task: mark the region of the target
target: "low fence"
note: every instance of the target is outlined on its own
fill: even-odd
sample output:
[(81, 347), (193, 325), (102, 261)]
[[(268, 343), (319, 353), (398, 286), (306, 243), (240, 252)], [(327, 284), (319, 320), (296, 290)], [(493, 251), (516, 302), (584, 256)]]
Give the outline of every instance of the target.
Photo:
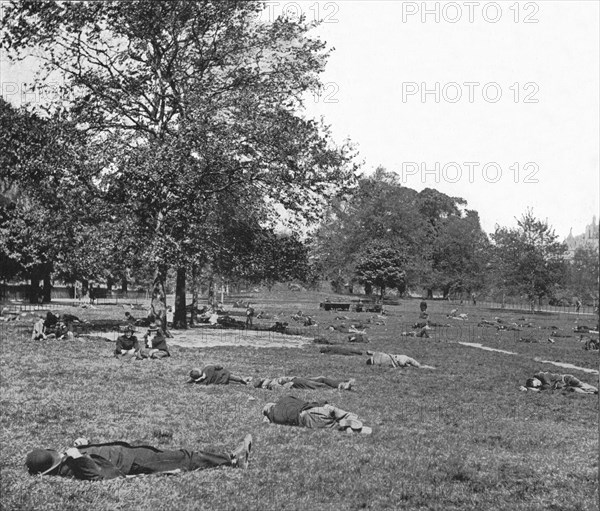
[[(560, 313), (587, 316), (593, 315), (597, 314), (597, 306), (583, 305), (578, 308), (573, 305), (563, 305), (559, 306), (547, 305), (540, 305), (536, 303), (533, 308), (535, 312), (539, 312)], [(528, 302), (506, 301), (504, 303), (495, 301), (483, 300), (476, 300), (476, 306), (493, 309), (510, 310), (516, 310), (526, 312), (532, 312), (532, 305)], [(460, 300), (449, 300), (449, 303), (465, 309), (474, 306), (471, 300), (464, 300), (461, 305)]]
[[(23, 311), (32, 311), (52, 309), (68, 306), (78, 306), (90, 302), (90, 298), (74, 299), (71, 288), (52, 288), (51, 302), (37, 303), (29, 303), (28, 288), (25, 286), (15, 286), (7, 292), (3, 292), (0, 301), (0, 306), (7, 306), (11, 309), (17, 309)], [(138, 304), (147, 303), (150, 298), (149, 292), (143, 291), (124, 292), (118, 291), (107, 292), (106, 290), (101, 290), (105, 292), (99, 294), (94, 300), (92, 304), (99, 305)]]

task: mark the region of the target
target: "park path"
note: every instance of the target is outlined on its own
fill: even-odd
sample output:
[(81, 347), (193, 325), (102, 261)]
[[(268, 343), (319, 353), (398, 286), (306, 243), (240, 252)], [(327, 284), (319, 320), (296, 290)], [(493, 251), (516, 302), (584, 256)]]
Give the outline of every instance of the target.
[[(598, 375), (599, 371), (598, 370), (580, 367), (569, 363), (555, 362), (553, 361), (543, 360), (537, 357), (532, 360), (541, 363), (545, 363), (550, 364), (569, 369), (579, 370), (584, 372)], [(458, 342), (458, 344), (483, 350), (502, 353), (510, 355), (522, 356), (528, 358), (518, 353), (504, 350), (487, 347), (479, 343), (462, 342)]]
[[(198, 328), (181, 331), (171, 330), (173, 337), (167, 339), (167, 344), (191, 348), (203, 348), (221, 346), (242, 346), (258, 348), (302, 348), (305, 344), (312, 344), (312, 338), (280, 334), (276, 332), (266, 331)], [(92, 332), (84, 334), (88, 336), (101, 337), (116, 342), (119, 332)]]

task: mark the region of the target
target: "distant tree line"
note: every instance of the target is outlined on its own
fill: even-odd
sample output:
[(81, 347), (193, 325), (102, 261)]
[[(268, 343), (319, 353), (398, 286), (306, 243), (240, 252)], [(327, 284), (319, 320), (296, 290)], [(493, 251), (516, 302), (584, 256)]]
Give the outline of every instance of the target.
[(432, 189), (427, 188), (419, 192), (401, 185), (396, 174), (379, 167), (373, 175), (361, 178), (352, 193), (336, 199), (331, 205), (323, 221), (313, 234), (311, 244), (320, 274), (331, 283), (333, 289), (338, 292), (362, 286), (367, 295), (377, 290), (381, 298), (390, 289), (403, 296), (409, 289), (425, 291), (425, 296), (432, 297), (435, 290), (444, 296), (491, 297), (499, 300), (508, 297), (537, 302), (545, 298), (552, 303), (571, 303), (578, 299), (588, 303), (598, 303), (598, 251), (590, 247), (578, 248), (572, 261), (565, 261), (566, 247), (546, 222), (536, 219), (531, 210), (526, 211), (512, 228), (498, 226), (490, 238), (482, 231), (477, 211), (466, 209), (466, 201), (459, 197), (451, 197)]

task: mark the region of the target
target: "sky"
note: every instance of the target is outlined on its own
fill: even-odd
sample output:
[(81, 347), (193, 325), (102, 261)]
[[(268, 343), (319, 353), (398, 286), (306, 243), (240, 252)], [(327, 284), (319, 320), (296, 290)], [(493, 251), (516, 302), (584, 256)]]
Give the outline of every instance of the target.
[[(334, 48), (323, 76), (321, 94), (308, 97), (306, 104), (308, 116), (322, 116), (339, 142), (348, 138), (357, 145), (366, 175), (380, 165), (398, 174), (403, 185), (419, 190), (428, 187), (468, 200), (468, 208), (478, 210), (484, 231), (493, 233), (495, 225), (516, 226), (516, 220), (530, 207), (538, 218), (547, 219), (562, 239), (573, 227), (573, 234), (581, 234), (594, 215), (599, 216), (599, 111), (599, 32), (600, 2), (594, 1), (409, 2), (364, 0), (312, 1), (269, 1), (261, 18), (269, 19), (285, 11), (289, 15), (304, 14), (308, 20), (323, 20), (313, 32)], [(15, 67), (1, 58), (0, 75), (3, 97), (17, 104), (40, 100), (34, 93), (23, 97), (23, 82), (32, 81), (35, 67), (30, 60)]]
[[(516, 226), (516, 220), (531, 206), (537, 218), (547, 219), (560, 236), (582, 233), (599, 209), (599, 1), (486, 2), (402, 2), (370, 1), (319, 2), (319, 14), (324, 20), (316, 32), (335, 49), (323, 77), (323, 94), (309, 101), (306, 107), (314, 115), (323, 115), (339, 141), (347, 137), (358, 144), (367, 174), (379, 165), (398, 173), (404, 185), (419, 190), (429, 187), (467, 199), (469, 208), (478, 210), (485, 232), (493, 232), (495, 225)], [(310, 20), (316, 13), (315, 2), (297, 2)], [(291, 8), (282, 2), (278, 9)]]

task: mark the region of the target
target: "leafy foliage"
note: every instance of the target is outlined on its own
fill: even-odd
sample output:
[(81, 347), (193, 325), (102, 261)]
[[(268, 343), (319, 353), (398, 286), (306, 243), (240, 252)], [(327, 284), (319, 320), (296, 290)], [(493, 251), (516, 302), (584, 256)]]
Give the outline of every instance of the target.
[[(157, 1), (150, 4), (138, 0), (129, 2), (13, 2), (4, 9), (2, 45), (16, 58), (35, 47), (45, 61), (47, 73), (61, 73), (70, 96), (46, 107), (50, 114), (59, 112), (84, 138), (94, 165), (74, 167), (76, 177), (92, 170), (93, 178), (86, 181), (105, 193), (104, 203), (95, 205), (99, 213), (106, 213), (107, 224), (87, 239), (104, 239), (111, 230), (125, 235), (125, 246), (139, 249), (125, 251), (120, 265), (131, 268), (136, 260), (180, 268), (205, 263), (216, 251), (205, 241), (215, 234), (230, 231), (224, 217), (213, 214), (215, 205), (233, 197), (252, 220), (245, 225), (260, 230), (277, 217), (275, 205), (285, 210), (289, 219), (316, 220), (328, 199), (352, 183), (355, 169), (353, 148), (348, 144), (335, 145), (327, 126), (302, 116), (304, 93), (318, 89), (328, 53), (323, 42), (306, 34), (313, 25), (284, 18), (266, 22), (259, 19), (262, 2)], [(237, 243), (214, 237), (213, 242), (223, 241), (229, 251)], [(115, 208), (123, 220), (116, 220)]]
[(498, 286), (510, 293), (524, 295), (531, 301), (551, 296), (558, 285), (563, 282), (566, 271), (566, 264), (563, 257), (566, 250), (565, 245), (557, 241), (557, 236), (547, 222), (536, 219), (530, 209), (517, 222), (518, 228), (498, 227), (492, 236), (493, 244), (493, 258), (492, 263)]
[(400, 251), (388, 246), (376, 245), (367, 248), (356, 266), (356, 274), (359, 282), (367, 288), (377, 287), (380, 291), (381, 298), (384, 297), (386, 288), (390, 287), (404, 289), (406, 286), (406, 258)]
[(585, 302), (598, 303), (599, 293), (598, 282), (599, 284), (599, 254), (597, 248), (590, 246), (585, 246), (576, 248), (573, 258), (568, 264), (566, 278), (563, 286), (569, 291), (572, 297), (576, 297)]
[[(373, 176), (360, 179), (353, 193), (337, 200), (329, 210), (325, 219), (315, 234), (313, 245), (314, 252), (320, 263), (322, 273), (335, 284), (356, 281), (359, 260), (369, 248), (381, 244), (402, 254), (403, 262), (400, 266), (405, 273), (404, 283), (409, 286), (442, 289), (446, 292), (476, 289), (482, 285), (487, 238), (481, 229), (477, 212), (461, 209), (466, 203), (463, 199), (446, 195), (429, 188), (420, 192), (401, 186), (396, 175), (378, 167)], [(371, 281), (360, 276), (359, 280), (366, 283)]]

